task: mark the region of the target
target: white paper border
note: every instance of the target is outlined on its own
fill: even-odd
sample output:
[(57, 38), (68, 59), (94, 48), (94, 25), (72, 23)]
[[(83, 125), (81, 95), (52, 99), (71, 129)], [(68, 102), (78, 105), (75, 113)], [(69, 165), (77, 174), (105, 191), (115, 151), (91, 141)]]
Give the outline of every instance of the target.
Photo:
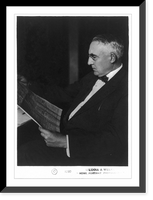
[[(139, 7), (70, 7), (7, 7), (7, 148), (7, 186), (139, 186), (139, 72)], [(71, 167), (64, 167), (64, 171), (68, 171), (64, 173), (59, 171), (63, 170), (63, 167), (19, 167), (15, 166), (16, 160), (13, 149), (16, 149), (16, 135), (15, 133), (17, 121), (16, 112), (16, 67), (16, 45), (15, 41), (16, 35), (16, 16), (128, 16), (129, 18), (129, 104), (129, 130), (132, 130), (129, 139), (130, 149), (129, 154), (132, 154), (127, 172), (127, 178), (123, 178), (119, 176), (112, 178), (107, 176), (100, 179), (96, 178), (97, 175), (91, 179), (82, 176), (78, 179), (71, 176), (73, 174), (68, 172)], [(54, 178), (52, 171), (56, 168), (61, 178)], [(119, 168), (114, 167), (108, 167), (109, 170), (110, 168), (117, 173)], [(14, 178), (19, 177), (22, 173), (22, 178)], [(74, 167), (77, 171), (79, 167)], [(98, 167), (102, 169), (107, 167)], [(125, 167), (122, 167), (124, 172)]]

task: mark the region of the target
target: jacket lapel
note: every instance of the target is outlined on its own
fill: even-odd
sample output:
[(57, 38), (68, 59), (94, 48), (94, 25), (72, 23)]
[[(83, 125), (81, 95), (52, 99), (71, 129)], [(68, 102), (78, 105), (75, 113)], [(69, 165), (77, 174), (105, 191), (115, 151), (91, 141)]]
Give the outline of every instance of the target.
[(82, 102), (90, 92), (91, 91), (93, 86), (95, 83), (97, 79), (94, 75), (93, 78), (83, 90), (75, 100), (72, 105), (68, 111), (67, 115), (68, 115)]
[(115, 87), (111, 85), (112, 86), (108, 86), (107, 84), (105, 85), (90, 98), (80, 109), (73, 117), (74, 117), (82, 113), (83, 112), (84, 112), (94, 106), (100, 102), (104, 101), (102, 100), (104, 99), (112, 92), (115, 90)]
[[(111, 93), (117, 88), (120, 82), (125, 74), (125, 72), (122, 68), (113, 78), (98, 91), (84, 104), (72, 118), (77, 116), (89, 109), (93, 106), (97, 104), (102, 101)], [(74, 103), (67, 114), (69, 115), (78, 105), (78, 104), (82, 102), (92, 89), (92, 88), (95, 83), (97, 79), (95, 76), (95, 79), (90, 83), (88, 88), (85, 88), (85, 90), (84, 95), (79, 97)]]

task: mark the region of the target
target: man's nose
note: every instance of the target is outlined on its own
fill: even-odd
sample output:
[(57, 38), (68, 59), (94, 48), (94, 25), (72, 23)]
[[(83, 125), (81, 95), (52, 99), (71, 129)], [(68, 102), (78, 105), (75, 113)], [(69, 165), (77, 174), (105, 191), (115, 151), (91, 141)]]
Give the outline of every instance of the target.
[(88, 60), (88, 65), (92, 65), (93, 63), (93, 61), (91, 57), (89, 57)]

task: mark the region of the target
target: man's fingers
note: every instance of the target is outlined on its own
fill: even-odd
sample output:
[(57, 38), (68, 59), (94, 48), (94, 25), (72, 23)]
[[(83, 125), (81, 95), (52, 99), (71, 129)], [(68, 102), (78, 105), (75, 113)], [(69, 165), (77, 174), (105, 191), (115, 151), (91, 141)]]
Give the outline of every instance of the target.
[(41, 136), (45, 138), (46, 140), (48, 137), (48, 136), (41, 132)]
[(52, 133), (48, 134), (41, 132), (41, 136), (47, 141), (52, 141), (53, 137), (52, 139), (52, 134), (50, 134)]
[(43, 139), (47, 139), (45, 140), (51, 139), (51, 135), (45, 134), (41, 132), (41, 136), (45, 138)]
[(42, 127), (37, 128), (41, 131), (40, 132), (45, 134), (46, 135), (52, 135), (52, 133), (51, 132), (47, 130), (42, 128)]
[(66, 136), (62, 136), (61, 134), (56, 134), (49, 131), (40, 127), (39, 128), (39, 129), (41, 133), (40, 133), (42, 137), (43, 137), (45, 142), (48, 147), (61, 147), (66, 148), (67, 144), (66, 143)]
[(45, 140), (44, 140), (47, 146), (50, 147), (57, 147), (57, 144), (56, 143)]

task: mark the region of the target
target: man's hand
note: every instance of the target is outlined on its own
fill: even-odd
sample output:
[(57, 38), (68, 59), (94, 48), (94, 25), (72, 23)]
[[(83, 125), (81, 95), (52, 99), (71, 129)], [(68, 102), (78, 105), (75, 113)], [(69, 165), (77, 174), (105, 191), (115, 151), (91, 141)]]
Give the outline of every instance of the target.
[(63, 135), (59, 133), (53, 133), (47, 130), (40, 127), (39, 126), (40, 133), (41, 131), (41, 136), (43, 137), (45, 141), (47, 146), (50, 147), (54, 147), (67, 148), (67, 145), (66, 136)]
[(18, 81), (20, 81), (23, 85), (28, 86), (29, 84), (29, 83), (25, 77), (21, 75), (18, 75), (17, 79), (18, 77)]

